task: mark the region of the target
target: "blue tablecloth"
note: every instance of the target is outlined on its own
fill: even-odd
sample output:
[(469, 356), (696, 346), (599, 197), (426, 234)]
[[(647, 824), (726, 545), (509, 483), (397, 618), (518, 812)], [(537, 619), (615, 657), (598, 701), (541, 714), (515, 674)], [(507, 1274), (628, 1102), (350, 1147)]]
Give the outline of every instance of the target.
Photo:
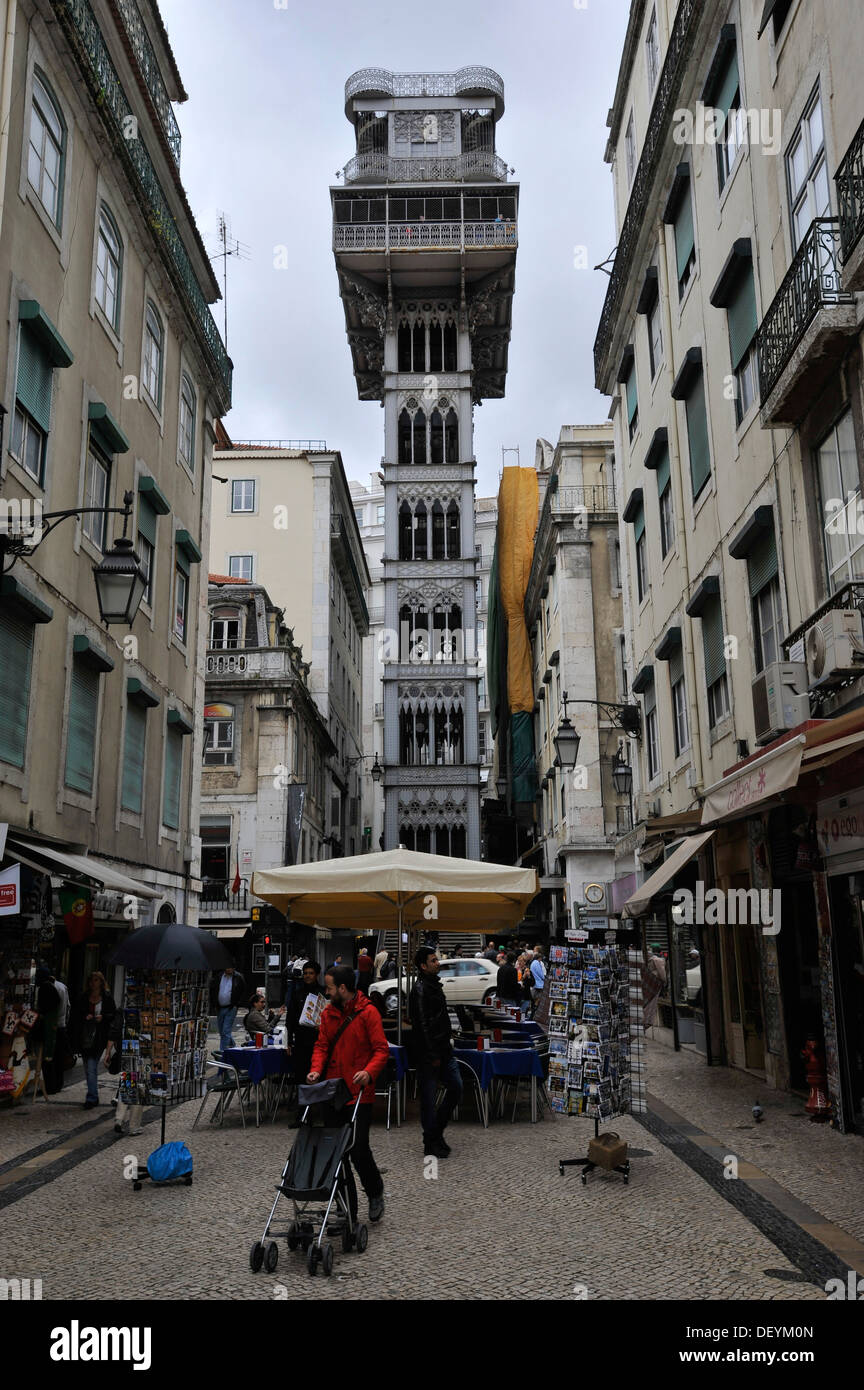
[(407, 1052), (406, 1047), (390, 1043), (389, 1045), (390, 1057), (394, 1060), (396, 1067), (396, 1077), (397, 1081), (401, 1081), (408, 1068)]
[(513, 1020), (495, 1026), (500, 1027), (505, 1036), (510, 1033), (517, 1034), (531, 1039), (545, 1036), (545, 1030), (538, 1024), (532, 1020), (525, 1020), (521, 1022)]
[(248, 1073), (251, 1081), (257, 1085), (267, 1076), (293, 1072), (293, 1066), (290, 1054), (284, 1048), (272, 1047), (257, 1048), (253, 1047), (231, 1048), (223, 1053), (223, 1059), (240, 1070)]
[(544, 1075), (541, 1059), (533, 1048), (525, 1049), (480, 1051), (476, 1049), (454, 1049), (454, 1057), (468, 1065), (476, 1073), (483, 1091), (488, 1090), (494, 1077), (533, 1076), (543, 1081)]

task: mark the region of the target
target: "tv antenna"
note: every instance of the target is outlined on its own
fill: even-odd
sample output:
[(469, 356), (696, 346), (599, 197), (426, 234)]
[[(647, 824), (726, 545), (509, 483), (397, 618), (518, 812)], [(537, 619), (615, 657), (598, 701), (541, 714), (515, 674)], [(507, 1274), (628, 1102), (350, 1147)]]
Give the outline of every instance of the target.
[(251, 249), (245, 244), (233, 237), (230, 222), (224, 213), (220, 211), (219, 216), (218, 236), (221, 250), (214, 253), (211, 259), (215, 261), (223, 259), (223, 296), (224, 318), (224, 344), (227, 352), (228, 344), (228, 298), (227, 265), (229, 257), (234, 257), (240, 260), (251, 260)]

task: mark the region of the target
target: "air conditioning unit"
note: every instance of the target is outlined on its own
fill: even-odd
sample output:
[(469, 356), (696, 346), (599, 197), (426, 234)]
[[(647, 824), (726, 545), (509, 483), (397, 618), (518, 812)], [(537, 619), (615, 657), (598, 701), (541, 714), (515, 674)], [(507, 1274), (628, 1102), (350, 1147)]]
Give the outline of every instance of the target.
[(806, 664), (797, 662), (776, 662), (768, 665), (753, 679), (752, 688), (756, 742), (766, 743), (807, 720), (810, 714), (809, 698), (807, 694), (808, 674)]
[(810, 687), (844, 679), (855, 673), (864, 673), (864, 632), (862, 628), (862, 614), (856, 609), (842, 609), (828, 611), (807, 633), (805, 641), (806, 665)]

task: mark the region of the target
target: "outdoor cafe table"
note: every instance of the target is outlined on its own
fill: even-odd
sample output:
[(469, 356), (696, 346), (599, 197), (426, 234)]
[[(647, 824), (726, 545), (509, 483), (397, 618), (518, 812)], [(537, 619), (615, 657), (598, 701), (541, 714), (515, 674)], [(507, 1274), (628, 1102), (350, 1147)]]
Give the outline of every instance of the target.
[(539, 1054), (532, 1048), (508, 1049), (499, 1047), (488, 1050), (465, 1048), (454, 1048), (454, 1056), (476, 1074), (483, 1093), (488, 1091), (494, 1079), (502, 1077), (531, 1077), (531, 1122), (535, 1123), (537, 1119), (537, 1097), (536, 1093), (537, 1079), (544, 1080), (543, 1066)]
[(258, 1048), (253, 1046), (232, 1048), (222, 1052), (223, 1060), (239, 1070), (248, 1074), (250, 1082), (255, 1086), (256, 1108), (256, 1126), (260, 1126), (260, 1087), (272, 1076), (293, 1075), (293, 1064), (288, 1049), (274, 1046)]

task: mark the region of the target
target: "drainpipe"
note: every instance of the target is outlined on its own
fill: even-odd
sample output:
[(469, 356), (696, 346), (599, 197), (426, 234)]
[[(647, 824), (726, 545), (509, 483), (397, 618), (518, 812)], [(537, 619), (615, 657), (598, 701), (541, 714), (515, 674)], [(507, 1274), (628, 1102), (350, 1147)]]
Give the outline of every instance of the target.
[[(691, 754), (698, 784), (701, 788), (704, 783), (699, 712), (696, 697), (697, 681), (693, 643), (685, 641), (684, 646), (689, 720), (691, 740)], [(659, 249), (658, 260), (660, 270), (659, 289), (663, 307), (663, 324), (667, 347), (667, 367), (673, 381), (675, 374), (675, 365), (672, 358), (672, 323), (667, 274), (667, 232), (664, 224), (660, 222), (658, 237)], [(670, 469), (671, 485), (674, 490), (675, 520), (678, 549), (684, 571), (689, 578), (689, 563), (687, 551), (687, 530), (685, 525), (684, 496), (680, 470)], [(677, 402), (673, 402), (669, 420), (670, 464), (673, 444), (675, 454), (680, 462), (682, 458), (677, 420)]]
[(5, 209), (5, 191), (8, 161), (9, 131), (11, 112), (11, 97), (16, 20), (17, 14), (17, 0), (6, 0), (6, 7), (2, 77), (0, 77), (0, 229), (2, 229), (3, 214)]

